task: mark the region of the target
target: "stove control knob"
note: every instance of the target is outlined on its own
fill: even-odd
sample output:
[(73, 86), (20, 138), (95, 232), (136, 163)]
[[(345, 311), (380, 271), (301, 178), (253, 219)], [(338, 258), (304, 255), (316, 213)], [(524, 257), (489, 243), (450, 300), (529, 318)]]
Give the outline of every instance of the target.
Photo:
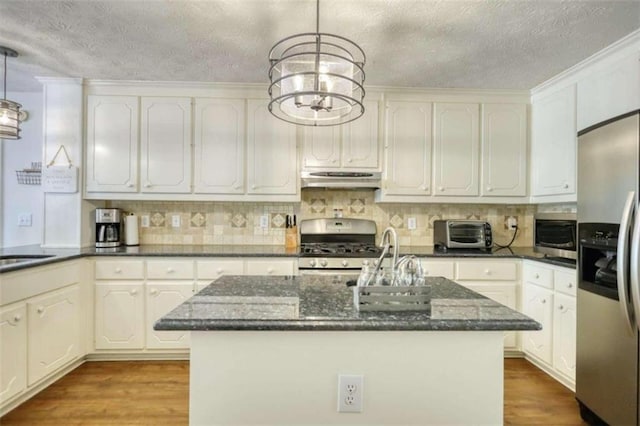
[(341, 263), (343, 267), (347, 267), (349, 263), (348, 262), (347, 260), (343, 260)]
[(321, 266), (326, 267), (328, 263), (327, 260), (324, 259), (320, 261)]
[(362, 263), (363, 266), (368, 266), (370, 264), (369, 260), (363, 260)]
[(316, 265), (316, 261), (314, 260), (310, 260), (309, 263), (311, 267), (315, 267)]

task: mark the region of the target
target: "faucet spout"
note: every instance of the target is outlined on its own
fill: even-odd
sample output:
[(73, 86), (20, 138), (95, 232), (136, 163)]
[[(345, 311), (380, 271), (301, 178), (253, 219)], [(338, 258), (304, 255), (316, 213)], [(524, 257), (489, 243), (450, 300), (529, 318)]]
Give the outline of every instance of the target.
[(393, 246), (392, 270), (396, 271), (395, 270), (398, 261), (399, 251), (398, 239), (396, 230), (392, 227), (387, 227), (383, 232), (381, 239), (381, 243), (380, 247), (386, 248), (388, 253), (389, 248)]

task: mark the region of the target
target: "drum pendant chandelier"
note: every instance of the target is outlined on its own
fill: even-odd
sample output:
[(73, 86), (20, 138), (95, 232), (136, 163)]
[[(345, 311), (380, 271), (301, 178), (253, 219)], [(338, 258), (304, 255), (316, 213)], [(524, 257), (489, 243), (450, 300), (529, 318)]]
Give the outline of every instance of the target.
[(362, 116), (364, 112), (363, 100), (365, 95), (363, 84), (365, 78), (364, 67), (366, 59), (364, 52), (357, 44), (341, 36), (319, 32), (319, 0), (316, 0), (316, 32), (292, 35), (276, 43), (269, 53), (270, 68), (269, 73), (270, 85), (268, 90), (271, 100), (268, 106), (269, 111), (279, 119), (295, 124), (311, 126), (330, 126), (342, 124), (352, 121)]
[(4, 76), (3, 99), (0, 99), (0, 139), (20, 139), (20, 121), (21, 113), (20, 109), (22, 105), (13, 101), (6, 99), (6, 91), (7, 69), (6, 65), (7, 61), (7, 57), (17, 57), (18, 53), (14, 50), (6, 47), (0, 46), (0, 55), (4, 55)]

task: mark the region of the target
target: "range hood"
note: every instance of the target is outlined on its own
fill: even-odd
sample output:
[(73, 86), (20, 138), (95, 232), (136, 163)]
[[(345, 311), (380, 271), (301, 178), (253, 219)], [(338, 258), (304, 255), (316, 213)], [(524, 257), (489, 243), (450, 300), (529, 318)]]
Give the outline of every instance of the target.
[(304, 171), (301, 175), (301, 184), (302, 188), (324, 188), (347, 189), (379, 189), (381, 184), (381, 172), (375, 172), (361, 171), (357, 172), (341, 171)]

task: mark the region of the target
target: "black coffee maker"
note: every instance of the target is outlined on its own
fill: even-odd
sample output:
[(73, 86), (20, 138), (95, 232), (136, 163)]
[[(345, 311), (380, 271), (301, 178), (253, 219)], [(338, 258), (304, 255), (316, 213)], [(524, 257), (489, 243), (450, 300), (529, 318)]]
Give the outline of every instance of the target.
[(108, 208), (100, 208), (95, 211), (96, 248), (117, 247), (121, 245), (122, 227), (122, 215), (120, 209)]

